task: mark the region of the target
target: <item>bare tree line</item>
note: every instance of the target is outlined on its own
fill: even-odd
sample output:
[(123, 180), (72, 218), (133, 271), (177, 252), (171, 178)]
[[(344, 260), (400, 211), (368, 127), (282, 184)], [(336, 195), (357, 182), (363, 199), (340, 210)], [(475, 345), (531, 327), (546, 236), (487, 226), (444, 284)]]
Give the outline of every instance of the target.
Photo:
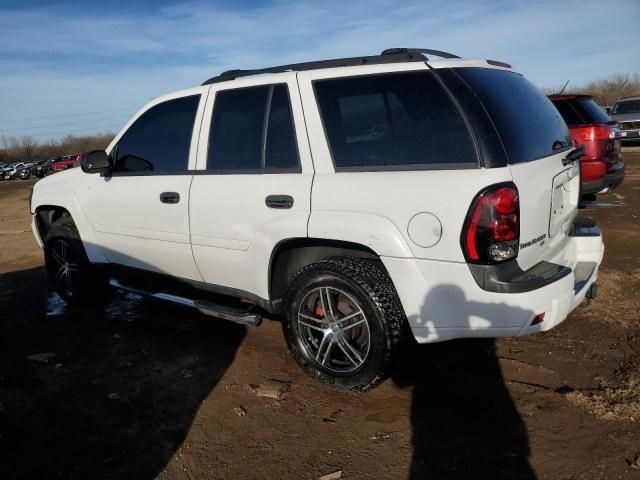
[(78, 136), (68, 135), (58, 140), (51, 139), (41, 142), (38, 141), (31, 136), (0, 136), (0, 162), (26, 161), (44, 159), (70, 154), (79, 153), (91, 150), (105, 149), (114, 136), (113, 132), (88, 136), (89, 135)]
[[(569, 84), (565, 89), (563, 93), (579, 93), (592, 95), (597, 103), (602, 106), (612, 106), (619, 98), (633, 96), (640, 96), (640, 73), (628, 74), (615, 74), (605, 78), (590, 82), (582, 86)], [(563, 85), (551, 88), (547, 87), (541, 89), (547, 95), (561, 92)]]

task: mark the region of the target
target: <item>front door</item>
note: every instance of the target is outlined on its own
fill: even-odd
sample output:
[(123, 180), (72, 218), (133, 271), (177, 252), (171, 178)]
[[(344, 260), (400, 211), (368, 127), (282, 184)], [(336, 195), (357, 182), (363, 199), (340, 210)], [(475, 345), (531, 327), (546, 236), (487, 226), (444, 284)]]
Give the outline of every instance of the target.
[(157, 100), (133, 121), (109, 153), (115, 163), (112, 176), (95, 176), (89, 196), (89, 217), (105, 256), (110, 262), (188, 279), (202, 280), (194, 261), (189, 238), (189, 189), (193, 177), (192, 170), (195, 163), (199, 126), (206, 99), (206, 88), (199, 88)]

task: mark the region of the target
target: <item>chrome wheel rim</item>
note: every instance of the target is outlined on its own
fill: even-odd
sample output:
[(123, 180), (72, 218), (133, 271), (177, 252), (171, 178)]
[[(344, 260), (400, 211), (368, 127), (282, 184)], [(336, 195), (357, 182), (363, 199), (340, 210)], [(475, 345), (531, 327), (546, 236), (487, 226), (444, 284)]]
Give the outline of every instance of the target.
[(51, 256), (53, 267), (53, 279), (56, 290), (69, 296), (73, 296), (76, 283), (76, 275), (78, 271), (78, 263), (74, 260), (67, 241), (58, 238), (51, 246)]
[(309, 356), (313, 358), (319, 365), (334, 372), (349, 373), (359, 369), (365, 362), (368, 356), (370, 348), (370, 331), (367, 317), (358, 303), (352, 296), (341, 290), (331, 287), (318, 287), (308, 292), (300, 304), (298, 311), (298, 326), (302, 343)]

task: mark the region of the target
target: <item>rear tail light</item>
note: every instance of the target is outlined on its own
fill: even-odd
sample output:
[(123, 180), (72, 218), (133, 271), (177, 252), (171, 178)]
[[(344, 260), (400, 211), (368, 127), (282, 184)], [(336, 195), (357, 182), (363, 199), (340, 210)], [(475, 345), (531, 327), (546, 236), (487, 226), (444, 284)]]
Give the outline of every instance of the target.
[(610, 126), (606, 125), (586, 125), (575, 128), (575, 130), (578, 135), (582, 141), (587, 142), (587, 141), (615, 139), (616, 135), (615, 129)]
[(515, 258), (518, 254), (519, 236), (519, 198), (517, 188), (512, 182), (492, 186), (479, 193), (475, 198), (468, 212), (461, 238), (462, 247), (467, 261), (471, 263), (481, 263), (488, 264), (497, 263)]

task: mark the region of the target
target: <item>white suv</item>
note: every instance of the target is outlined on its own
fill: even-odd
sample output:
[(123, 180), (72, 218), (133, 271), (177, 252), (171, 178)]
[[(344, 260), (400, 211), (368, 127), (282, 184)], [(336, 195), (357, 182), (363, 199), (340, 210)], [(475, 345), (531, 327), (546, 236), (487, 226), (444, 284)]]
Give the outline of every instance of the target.
[(280, 318), (291, 353), (306, 373), (340, 388), (365, 390), (383, 380), (406, 331), (422, 344), (456, 338), (524, 335), (556, 327), (586, 297), (595, 296), (595, 281), (604, 250), (600, 233), (593, 221), (577, 216), (580, 182), (578, 156), (564, 121), (550, 101), (522, 76), (500, 61), (465, 60), (437, 50), (391, 49), (377, 56), (304, 63), (260, 70), (227, 72), (196, 87), (158, 98), (137, 113), (104, 151), (86, 153), (79, 168), (37, 182), (31, 202), (34, 234), (44, 249), (47, 268), (56, 291), (67, 301), (87, 304), (104, 298), (111, 286), (194, 307), (215, 317), (259, 325), (263, 314)]

